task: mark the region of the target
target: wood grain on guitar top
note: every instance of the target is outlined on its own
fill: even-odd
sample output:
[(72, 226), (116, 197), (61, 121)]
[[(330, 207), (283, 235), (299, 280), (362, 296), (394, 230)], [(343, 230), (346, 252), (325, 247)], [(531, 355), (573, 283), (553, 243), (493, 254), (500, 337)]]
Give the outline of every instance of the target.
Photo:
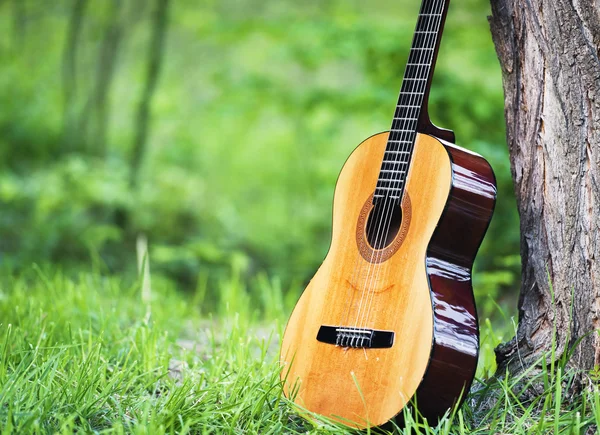
[[(356, 236), (358, 222), (365, 203), (372, 194), (378, 178), (379, 166), (366, 163), (382, 161), (389, 133), (381, 133), (366, 140), (353, 153), (344, 166), (337, 183), (334, 200), (332, 242), (327, 257), (301, 297), (288, 323), (282, 344), (281, 359), (283, 365), (282, 376), (285, 382), (284, 390), (288, 396), (297, 387), (295, 402), (309, 410), (358, 428), (382, 425), (398, 414), (416, 392), (428, 367), (434, 339), (434, 315), (426, 265), (427, 248), (446, 206), (452, 185), (451, 159), (443, 144), (431, 136), (418, 134), (406, 187), (411, 203), (410, 224), (398, 249), (386, 262), (369, 262), (360, 254)], [(395, 332), (395, 341), (391, 348), (381, 349), (345, 348), (317, 341), (316, 337), (321, 325), (356, 326)]]

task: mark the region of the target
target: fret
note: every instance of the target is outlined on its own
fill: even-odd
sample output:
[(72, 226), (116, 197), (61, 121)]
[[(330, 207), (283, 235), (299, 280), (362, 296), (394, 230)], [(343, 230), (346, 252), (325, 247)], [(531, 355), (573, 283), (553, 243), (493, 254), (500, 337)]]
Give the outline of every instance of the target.
[[(411, 133), (415, 131), (416, 130), (410, 129), (394, 129), (391, 131), (395, 132), (399, 132), (402, 133), (406, 132)], [(393, 142), (396, 140), (391, 140), (389, 141)]]
[(402, 92), (398, 101), (398, 105), (407, 102), (414, 102), (418, 103), (419, 107), (421, 107), (424, 95), (424, 89), (420, 92), (416, 92), (421, 90), (417, 88), (422, 87), (422, 86), (411, 85), (406, 83), (403, 84)]
[(415, 53), (412, 54), (415, 56), (409, 57), (407, 64), (407, 73), (412, 72), (420, 71), (424, 69), (423, 67), (430, 67), (431, 55), (420, 56)]
[[(408, 122), (417, 121), (419, 113), (420, 106), (414, 109), (407, 109), (397, 108), (394, 114), (394, 119), (405, 120)], [(413, 128), (407, 125), (401, 127), (404, 128)]]
[(399, 190), (398, 188), (390, 187), (377, 187), (376, 189), (380, 190), (389, 191), (395, 191)]
[(385, 153), (400, 155), (403, 155), (410, 154), (410, 151), (385, 151)]
[(415, 31), (415, 34), (436, 34), (439, 32), (433, 31)]
[(409, 109), (409, 105), (404, 104), (402, 104), (407, 102), (406, 99), (407, 101), (413, 103), (411, 102), (418, 103), (415, 105), (410, 105), (410, 107), (419, 108), (419, 110), (422, 106), (422, 98), (418, 97), (408, 97), (404, 98), (400, 97), (398, 103), (396, 107), (398, 109)]
[(437, 14), (428, 13), (424, 14), (423, 13), (419, 15), (422, 17), (436, 16), (440, 16), (442, 15), (441, 13)]
[(394, 187), (392, 186), (387, 187), (389, 186), (382, 187), (384, 186), (378, 186), (376, 189), (376, 193), (379, 189), (382, 191), (378, 192), (385, 195), (387, 191), (391, 193), (387, 193), (388, 196), (389, 197), (393, 195), (398, 196), (403, 190), (403, 186)]
[(384, 187), (391, 187), (402, 188), (404, 184), (406, 178), (404, 174), (396, 173), (397, 174), (391, 173), (387, 173), (385, 174), (381, 174), (378, 180), (377, 186)]
[[(386, 197), (386, 195), (380, 194), (374, 194), (374, 198), (381, 199), (385, 199)], [(388, 198), (395, 200), (399, 199), (401, 197), (398, 195), (388, 195)]]
[(433, 57), (433, 52), (421, 53), (422, 52), (413, 51), (409, 57), (408, 61), (408, 65), (405, 72), (405, 75), (414, 74), (421, 74), (430, 68)]
[(393, 165), (408, 165), (409, 162), (407, 161), (397, 161), (383, 160), (382, 165), (382, 166), (386, 164)]
[(393, 165), (404, 165), (408, 164), (408, 162), (404, 160), (387, 160), (385, 159), (380, 163), (384, 164)]
[(418, 47), (414, 47), (410, 49), (413, 51), (432, 51), (435, 49), (433, 48), (428, 48)]
[[(379, 172), (384, 173), (402, 174), (403, 174), (407, 173), (405, 171), (389, 170), (382, 170)], [(380, 181), (392, 181), (390, 180), (388, 180), (384, 179)], [(396, 180), (393, 180), (393, 181), (397, 181)], [(397, 180), (398, 181), (400, 181), (401, 180)]]
[[(403, 174), (409, 171), (407, 166), (408, 162), (404, 162), (406, 163), (401, 166), (391, 167), (386, 167), (381, 169), (379, 176), (379, 181), (383, 182), (392, 183), (400, 183), (404, 181), (404, 177), (400, 176), (400, 177), (396, 176), (399, 174)], [(388, 172), (392, 170), (394, 172)]]
[(381, 169), (379, 177), (379, 181), (386, 182), (398, 182), (402, 181), (402, 177), (400, 177), (400, 180), (396, 179), (395, 174), (393, 173), (386, 173), (382, 172), (391, 170), (396, 171), (402, 171), (400, 170), (407, 171), (408, 169), (408, 162), (404, 162), (400, 167), (400, 165), (392, 166), (391, 165), (385, 169)]
[(426, 85), (416, 81), (410, 82), (405, 78), (402, 86), (401, 93), (397, 102), (397, 105), (408, 105), (405, 103), (409, 103), (414, 106), (421, 107), (426, 89)]
[[(397, 117), (392, 118), (395, 120), (402, 121), (409, 121), (411, 122), (419, 120), (414, 118)], [(397, 129), (393, 129), (391, 130), (395, 130)]]
[[(383, 172), (384, 170), (380, 171), (382, 172), (379, 176), (378, 180), (380, 183), (399, 184), (404, 183), (404, 178), (405, 171), (395, 170), (392, 171), (398, 171), (400, 172)], [(390, 171), (389, 169), (384, 171)]]
[(405, 173), (403, 173), (399, 176), (396, 175), (401, 173), (399, 172), (395, 172), (397, 173), (386, 173), (380, 174), (378, 181), (380, 183), (386, 183), (391, 185), (396, 184), (398, 188), (399, 187), (404, 183), (405, 179), (405, 177), (401, 176)]
[(404, 78), (402, 86), (402, 92), (419, 92), (423, 94), (425, 93), (427, 85), (427, 79), (425, 78), (417, 80), (414, 80), (410, 78)]
[[(410, 154), (410, 151), (400, 151), (386, 150), (385, 152), (389, 154), (394, 154), (398, 156), (402, 154), (407, 155), (405, 154)], [(412, 144), (412, 142), (406, 142), (406, 145)]]
[(422, 86), (420, 84), (416, 84), (412, 85), (412, 89), (409, 89), (410, 84), (405, 83), (405, 86), (403, 86), (403, 92), (401, 93), (397, 103), (397, 105), (408, 105), (406, 103), (417, 103), (415, 104), (410, 104), (413, 106), (421, 107), (425, 89), (421, 90)]
[(400, 105), (398, 103), (396, 107), (397, 111), (400, 110), (404, 110), (408, 112), (410, 110), (416, 109), (420, 109), (422, 106), (422, 101), (419, 97), (415, 102), (419, 104), (415, 105), (410, 105), (400, 104), (405, 102), (406, 101), (399, 101)]

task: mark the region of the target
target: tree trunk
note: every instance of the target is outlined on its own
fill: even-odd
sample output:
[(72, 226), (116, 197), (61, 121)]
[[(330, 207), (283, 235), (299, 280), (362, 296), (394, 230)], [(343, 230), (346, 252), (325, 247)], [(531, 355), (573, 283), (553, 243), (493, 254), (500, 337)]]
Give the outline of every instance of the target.
[(64, 105), (63, 122), (63, 133), (65, 145), (68, 149), (72, 149), (75, 137), (74, 116), (76, 112), (75, 108), (78, 88), (77, 60), (78, 56), (78, 48), (81, 40), (81, 36), (88, 0), (74, 0), (73, 2), (66, 40), (63, 52), (63, 65), (62, 69)]
[(576, 348), (571, 362), (576, 368), (588, 369), (600, 364), (600, 336), (596, 332), (600, 327), (600, 61), (600, 11), (593, 0), (492, 0), (491, 30), (503, 71), (508, 143), (521, 225), (522, 285), (519, 303), (519, 323), (516, 337), (496, 350), (499, 367), (517, 371), (536, 363), (542, 355), (550, 351), (555, 333), (557, 359), (573, 347), (578, 339), (583, 340)]
[(167, 29), (169, 0), (156, 0), (156, 7), (152, 23), (153, 29), (151, 40), (148, 53), (148, 65), (145, 86), (140, 101), (136, 121), (136, 131), (133, 146), (131, 164), (130, 185), (135, 188), (138, 182), (139, 173), (146, 147), (150, 118), (150, 107), (159, 76), (162, 62)]
[[(89, 141), (91, 150), (98, 155), (107, 155), (107, 134), (110, 109), (109, 97), (116, 70), (119, 51), (125, 31), (122, 15), (123, 2), (117, 0), (113, 0), (109, 8), (109, 17), (99, 49), (96, 66), (95, 86), (85, 106), (81, 112), (78, 130), (85, 139), (85, 144)], [(91, 134), (89, 136), (88, 127), (93, 120)]]

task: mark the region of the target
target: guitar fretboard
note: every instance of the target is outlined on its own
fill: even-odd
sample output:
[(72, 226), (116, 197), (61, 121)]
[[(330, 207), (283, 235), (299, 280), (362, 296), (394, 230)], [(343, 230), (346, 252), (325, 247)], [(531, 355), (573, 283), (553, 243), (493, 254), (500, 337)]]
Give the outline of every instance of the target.
[(412, 45), (406, 67), (400, 94), (394, 115), (393, 121), (374, 196), (374, 202), (386, 199), (399, 203), (403, 195), (415, 141), (418, 123), (428, 90), (433, 72), (434, 64), (446, 12), (449, 0), (423, 0)]

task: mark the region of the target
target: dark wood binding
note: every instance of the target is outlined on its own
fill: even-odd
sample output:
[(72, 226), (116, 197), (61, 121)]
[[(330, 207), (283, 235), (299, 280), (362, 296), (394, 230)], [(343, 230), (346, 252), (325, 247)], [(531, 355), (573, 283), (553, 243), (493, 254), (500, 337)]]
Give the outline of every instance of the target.
[(447, 151), (452, 163), (452, 187), (446, 208), (438, 226), (429, 244), (426, 261), (434, 314), (434, 337), (430, 362), (426, 374), (416, 394), (416, 403), (420, 414), (435, 424), (459, 399), (459, 406), (469, 391), (477, 366), (479, 343), (478, 321), (471, 279), (473, 262), (490, 222), (495, 205), (496, 189), (495, 176), (488, 162), (480, 156), (460, 148), (448, 142), (441, 140)]

